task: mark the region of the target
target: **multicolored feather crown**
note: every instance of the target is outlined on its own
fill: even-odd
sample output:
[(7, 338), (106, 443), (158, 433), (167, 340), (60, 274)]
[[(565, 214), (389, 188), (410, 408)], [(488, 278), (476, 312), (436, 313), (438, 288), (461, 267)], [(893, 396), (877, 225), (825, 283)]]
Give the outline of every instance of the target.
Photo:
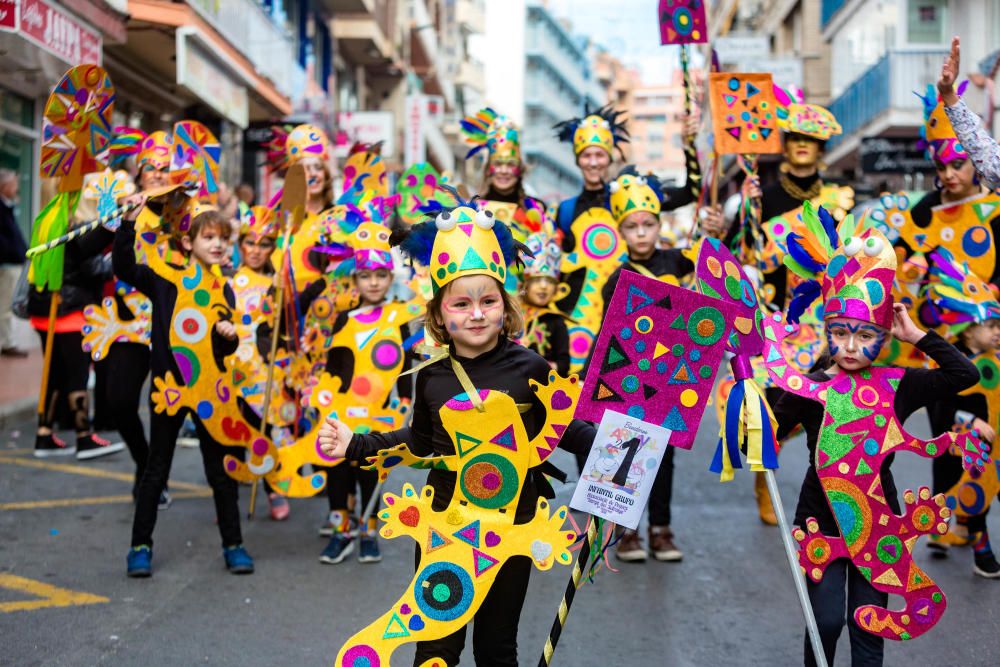
[(263, 205), (258, 205), (251, 207), (241, 207), (239, 216), (240, 224), (240, 238), (247, 238), (255, 242), (265, 239), (276, 240), (280, 233), (280, 215), (276, 214), (271, 208)]
[(143, 142), (147, 136), (142, 130), (125, 126), (116, 126), (114, 129), (114, 134), (109, 145), (109, 167), (115, 168), (123, 163), (129, 156), (136, 155), (141, 151)]
[(629, 165), (619, 173), (618, 177), (608, 185), (610, 211), (619, 225), (629, 215), (637, 211), (646, 211), (658, 216), (661, 212), (663, 193), (659, 180), (652, 174), (640, 175), (636, 172), (634, 166)]
[(162, 131), (153, 131), (142, 140), (136, 161), (139, 172), (147, 170), (158, 171), (169, 168), (171, 164), (173, 141), (169, 133)]
[(832, 113), (822, 106), (795, 102), (788, 105), (786, 114), (779, 114), (778, 126), (783, 131), (812, 137), (821, 141), (826, 141), (832, 136), (842, 134), (842, 128)]
[(521, 161), (519, 131), (515, 123), (504, 115), (500, 115), (491, 108), (486, 107), (474, 115), (464, 118), (461, 122), (462, 131), (465, 136), (465, 141), (473, 147), (465, 155), (467, 160), (485, 148), (488, 152), (490, 159)]
[(430, 268), (433, 294), (456, 279), (467, 275), (488, 275), (504, 285), (510, 264), (518, 260), (518, 252), (520, 248), (505, 225), (497, 222), (492, 212), (476, 209), (476, 200), (466, 201), (451, 186), (442, 186), (454, 196), (456, 204), (453, 208), (440, 208), (429, 212), (431, 218), (397, 234), (394, 240), (405, 254), (413, 260)]
[[(936, 85), (928, 84), (925, 96), (915, 93), (922, 101), (925, 123), (921, 131), (921, 140), (917, 147), (925, 148), (928, 158), (946, 165), (955, 160), (968, 160), (969, 156), (959, 141), (955, 132), (944, 110), (944, 103), (938, 100)], [(957, 89), (957, 95), (962, 96), (969, 82), (964, 81)]]
[(566, 142), (572, 142), (575, 155), (582, 153), (587, 147), (596, 146), (603, 148), (612, 158), (616, 147), (624, 158), (622, 145), (629, 142), (629, 134), (625, 125), (624, 112), (615, 111), (613, 106), (609, 104), (592, 113), (586, 106), (584, 118), (574, 118), (558, 123), (554, 127), (560, 140)]
[(783, 264), (806, 281), (794, 288), (788, 315), (790, 321), (795, 322), (816, 297), (823, 296), (824, 319), (844, 317), (866, 321), (886, 329), (891, 329), (893, 314), (892, 288), (896, 272), (897, 258), (892, 246), (881, 232), (873, 228), (858, 231), (852, 216), (847, 216), (838, 230), (834, 218), (823, 208), (815, 209), (807, 200), (803, 206), (803, 220), (807, 229), (807, 234), (790, 233), (787, 238), (788, 253)]
[(550, 278), (558, 280), (560, 273), (560, 267), (562, 254), (560, 243), (555, 236), (542, 232), (538, 232), (528, 236), (525, 241), (525, 245), (533, 256), (525, 265), (523, 276), (525, 280), (533, 278)]
[(972, 271), (967, 262), (959, 262), (947, 248), (940, 246), (930, 253), (929, 280), (927, 290), (927, 299), (936, 309), (941, 323), (949, 325), (954, 333), (968, 324), (982, 324), (988, 320), (1000, 318), (1000, 304), (989, 285)]

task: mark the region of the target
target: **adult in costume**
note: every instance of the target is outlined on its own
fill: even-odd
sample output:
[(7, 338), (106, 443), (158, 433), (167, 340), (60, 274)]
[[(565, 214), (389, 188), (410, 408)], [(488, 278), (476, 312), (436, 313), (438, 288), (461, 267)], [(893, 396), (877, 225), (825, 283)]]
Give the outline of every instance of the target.
[(530, 234), (541, 231), (546, 217), (546, 204), (540, 200), (529, 196), (525, 193), (523, 180), (526, 168), (521, 155), (519, 129), (513, 121), (488, 107), (462, 120), (461, 126), (467, 143), (472, 146), (466, 155), (468, 160), (485, 149), (487, 153), (484, 168), (480, 207), (492, 211), (498, 220), (508, 225), (515, 239), (523, 243)]
[(942, 66), (941, 75), (937, 85), (939, 94), (945, 106), (944, 110), (956, 132), (958, 139), (967, 152), (981, 175), (994, 186), (1000, 185), (1000, 147), (997, 143), (982, 126), (981, 120), (969, 109), (956, 92), (955, 86), (960, 70), (960, 41), (957, 36), (952, 39), (951, 51)]

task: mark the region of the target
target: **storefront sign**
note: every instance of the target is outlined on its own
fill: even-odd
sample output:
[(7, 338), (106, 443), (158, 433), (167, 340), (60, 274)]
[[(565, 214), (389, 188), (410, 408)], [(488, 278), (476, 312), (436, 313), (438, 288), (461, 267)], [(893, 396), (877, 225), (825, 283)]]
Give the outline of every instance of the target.
[(246, 128), (249, 121), (249, 107), (247, 89), (221, 66), (216, 64), (212, 57), (179, 30), (176, 37), (176, 61), (177, 83), (183, 86), (225, 118), (241, 128)]
[(880, 173), (909, 174), (919, 172), (929, 172), (933, 170), (933, 164), (925, 155), (923, 150), (917, 149), (917, 139), (872, 137), (863, 139), (859, 149), (861, 168), (864, 173)]
[(15, 32), (71, 65), (87, 63), (102, 64), (102, 39), (100, 35), (85, 26), (46, 0), (0, 0), (0, 30)]
[(426, 161), (426, 143), (424, 133), (424, 126), (427, 114), (427, 106), (423, 95), (409, 95), (405, 101), (404, 124), (404, 164), (410, 165), (416, 163)]
[(359, 112), (342, 112), (337, 115), (337, 124), (338, 130), (335, 144), (335, 152), (338, 157), (346, 157), (351, 145), (357, 142), (368, 144), (382, 142), (381, 155), (385, 159), (395, 158), (395, 131), (394, 116), (392, 112), (382, 111), (363, 111)]
[(770, 38), (766, 36), (736, 35), (727, 35), (716, 39), (713, 45), (722, 64), (737, 64), (745, 60), (765, 58), (770, 54)]

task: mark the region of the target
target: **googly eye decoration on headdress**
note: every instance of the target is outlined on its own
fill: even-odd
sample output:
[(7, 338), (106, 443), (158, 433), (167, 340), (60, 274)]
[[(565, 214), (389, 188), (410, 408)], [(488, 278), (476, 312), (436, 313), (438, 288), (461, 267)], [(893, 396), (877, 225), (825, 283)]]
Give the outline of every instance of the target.
[(504, 285), (510, 265), (519, 260), (518, 250), (528, 251), (523, 245), (516, 243), (507, 227), (496, 220), (492, 212), (485, 210), (477, 210), (475, 199), (466, 202), (452, 186), (441, 186), (454, 196), (455, 207), (437, 209), (428, 213), (429, 219), (401, 232), (396, 238), (401, 250), (412, 260), (429, 267), (433, 294), (437, 292), (455, 279), (468, 275), (488, 275)]
[[(924, 148), (929, 159), (934, 160), (946, 165), (955, 160), (968, 160), (969, 156), (960, 142), (944, 110), (944, 104), (938, 98), (935, 84), (928, 84), (926, 94), (914, 93), (922, 100), (925, 124), (921, 130), (921, 140), (918, 144), (918, 148)], [(964, 81), (957, 87), (957, 95), (962, 96), (969, 82)]]
[(487, 149), (490, 159), (511, 160), (521, 161), (519, 131), (515, 123), (504, 115), (500, 115), (490, 107), (480, 110), (477, 114), (464, 118), (461, 122), (462, 131), (465, 136), (465, 141), (472, 146), (465, 157), (469, 159), (483, 149)]
[(241, 206), (239, 215), (240, 225), (240, 236), (256, 242), (262, 239), (277, 239), (280, 233), (280, 215), (267, 206), (261, 205), (250, 207)]
[(787, 238), (788, 253), (783, 261), (786, 267), (806, 280), (793, 290), (793, 299), (789, 306), (788, 319), (794, 323), (818, 295), (823, 297), (824, 320), (836, 317), (854, 318), (891, 330), (893, 315), (892, 287), (896, 272), (897, 260), (893, 247), (879, 230), (870, 228), (859, 231), (852, 216), (848, 216), (838, 229), (832, 216), (821, 207), (817, 212), (807, 200), (803, 206), (803, 219), (808, 230), (805, 235), (790, 233)]
[(637, 211), (646, 211), (658, 216), (661, 211), (663, 196), (662, 189), (659, 181), (653, 174), (639, 175), (633, 165), (628, 165), (621, 171), (616, 179), (608, 184), (608, 195), (610, 209), (618, 225), (630, 214)]
[(586, 106), (584, 118), (575, 118), (557, 123), (554, 128), (560, 141), (572, 142), (574, 149), (574, 154), (578, 155), (589, 146), (597, 146), (604, 149), (613, 158), (613, 151), (617, 147), (620, 154), (624, 157), (621, 145), (629, 142), (629, 135), (623, 118), (624, 112), (615, 111), (612, 105), (607, 105), (592, 113)]
[(525, 265), (523, 276), (525, 280), (533, 278), (550, 278), (558, 280), (560, 273), (560, 266), (562, 254), (560, 244), (556, 237), (543, 232), (539, 232), (530, 235), (525, 239), (525, 244), (533, 256)]

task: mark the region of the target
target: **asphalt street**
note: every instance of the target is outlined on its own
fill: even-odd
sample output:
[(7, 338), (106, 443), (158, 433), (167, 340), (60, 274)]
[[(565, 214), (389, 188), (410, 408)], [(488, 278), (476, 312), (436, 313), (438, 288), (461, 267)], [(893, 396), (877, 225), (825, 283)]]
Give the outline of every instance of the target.
[[(293, 501), (291, 518), (280, 524), (267, 519), (267, 501), (259, 502), (256, 520), (243, 522), (244, 539), (258, 570), (251, 576), (232, 576), (225, 571), (198, 450), (178, 448), (172, 477), (173, 507), (159, 514), (152, 579), (127, 580), (124, 567), (132, 514), (130, 491), (132, 465), (127, 452), (87, 463), (68, 458), (38, 462), (31, 457), (33, 423), (25, 420), (0, 436), (0, 665), (52, 665), (179, 666), (197, 665), (331, 665), (343, 641), (385, 611), (412, 577), (413, 543), (406, 538), (382, 541), (384, 560), (379, 564), (360, 564), (352, 558), (338, 565), (321, 565), (317, 559), (325, 543), (316, 533), (325, 512), (325, 497)], [(731, 484), (721, 484), (707, 469), (715, 446), (717, 426), (709, 414), (693, 450), (677, 452), (673, 507), (676, 541), (685, 553), (682, 563), (613, 564), (618, 572), (604, 571), (579, 590), (552, 664), (559, 665), (794, 665), (802, 663), (803, 622), (777, 530), (759, 523), (752, 495), (752, 476), (743, 470)], [(916, 560), (948, 595), (948, 610), (934, 631), (909, 643), (887, 643), (886, 665), (996, 665), (1000, 655), (1000, 582), (974, 577), (970, 550), (954, 550), (947, 560), (931, 560), (922, 539)], [(545, 573), (535, 571), (519, 629), (520, 664), (536, 665), (570, 571), (558, 566)], [(791, 515), (806, 464), (805, 442), (798, 437), (783, 450), (778, 478), (786, 511)], [(900, 491), (929, 483), (930, 461), (902, 454), (894, 466)], [(390, 479), (386, 488), (397, 493), (403, 482), (421, 483), (425, 473), (405, 470)], [(850, 665), (846, 631), (838, 649), (837, 665)], [(920, 412), (908, 423), (916, 434), (926, 433), (926, 419)], [(411, 665), (412, 649), (395, 653), (393, 665)], [(575, 473), (572, 457), (560, 452), (556, 464)], [(573, 484), (558, 488), (559, 502), (568, 503)], [(990, 527), (1000, 539), (1000, 522), (993, 512)], [(247, 508), (249, 490), (242, 490), (241, 507)], [(473, 664), (470, 648), (462, 664)]]

